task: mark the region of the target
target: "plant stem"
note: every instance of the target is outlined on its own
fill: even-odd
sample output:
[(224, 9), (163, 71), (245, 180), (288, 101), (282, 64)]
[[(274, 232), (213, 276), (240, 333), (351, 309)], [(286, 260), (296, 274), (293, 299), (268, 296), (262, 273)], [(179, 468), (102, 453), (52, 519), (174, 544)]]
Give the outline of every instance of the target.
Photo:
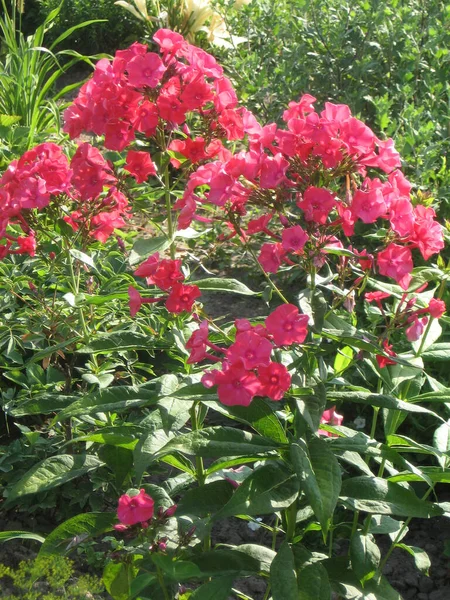
[(296, 522), (297, 514), (297, 503), (295, 499), (294, 502), (287, 508), (285, 512), (287, 526), (286, 537), (287, 542), (291, 542), (295, 535)]
[[(195, 459), (196, 469), (196, 476), (199, 487), (202, 487), (205, 483), (205, 475), (203, 462), (202, 457), (196, 455)], [(196, 401), (193, 405), (190, 410), (191, 419), (192, 431), (197, 431), (201, 429), (201, 426), (199, 422), (198, 417), (197, 408), (200, 402)], [(211, 535), (210, 528), (211, 527), (207, 526), (205, 535), (203, 543), (204, 545), (204, 551), (207, 551), (211, 549)]]
[(175, 259), (175, 246), (173, 238), (174, 234), (174, 230), (172, 216), (172, 209), (170, 197), (170, 186), (169, 169), (169, 165), (167, 164), (165, 169), (164, 176), (165, 198), (167, 217), (167, 230), (168, 236), (170, 240), (170, 255), (172, 260)]
[(166, 588), (163, 575), (159, 567), (156, 567), (158, 581), (163, 592), (163, 593), (165, 600), (170, 600), (170, 597)]

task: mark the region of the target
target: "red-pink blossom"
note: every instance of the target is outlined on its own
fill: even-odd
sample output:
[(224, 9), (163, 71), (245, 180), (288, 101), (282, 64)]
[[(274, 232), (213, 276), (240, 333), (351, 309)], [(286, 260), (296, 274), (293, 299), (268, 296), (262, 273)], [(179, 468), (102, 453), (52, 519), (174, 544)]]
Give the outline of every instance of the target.
[(446, 311), (446, 307), (445, 302), (439, 299), (438, 299), (432, 298), (434, 299), (431, 299), (428, 307), (429, 313), (432, 318), (436, 318), (438, 319), (443, 316), (443, 315)]
[(267, 366), (270, 362), (270, 357), (273, 347), (271, 343), (265, 338), (260, 336), (253, 331), (245, 331), (236, 335), (235, 343), (230, 346), (226, 354), (228, 362), (231, 364), (241, 360), (245, 369), (250, 370), (260, 366)]
[(307, 327), (309, 319), (307, 315), (300, 314), (298, 308), (291, 304), (283, 304), (277, 308), (266, 318), (265, 322), (267, 330), (272, 336), (277, 346), (288, 346), (294, 343), (303, 343), (308, 333)]
[(254, 396), (259, 395), (260, 389), (260, 384), (258, 379), (252, 371), (248, 371), (243, 367), (242, 363), (235, 363), (231, 365), (224, 363), (223, 367), (223, 371), (211, 371), (203, 376), (202, 381), (206, 387), (218, 386), (217, 391), (219, 400), (224, 404), (230, 406), (237, 405), (248, 406), (251, 402)]
[(156, 175), (156, 168), (148, 152), (129, 150), (126, 159), (125, 170), (135, 177), (137, 183), (142, 183), (147, 180), (150, 175)]
[(328, 189), (311, 186), (305, 192), (301, 201), (297, 202), (297, 206), (304, 211), (306, 221), (312, 221), (318, 224), (325, 224), (329, 213), (337, 203), (334, 196)]
[(407, 247), (392, 243), (377, 255), (377, 263), (380, 274), (390, 277), (396, 281), (403, 289), (407, 289), (412, 278), (411, 273), (413, 265), (411, 250)]
[(283, 248), (287, 251), (298, 252), (302, 250), (305, 244), (309, 238), (305, 231), (303, 230), (301, 226), (297, 225), (284, 229), (282, 232), (282, 244)]
[(144, 87), (148, 87), (153, 88), (157, 86), (163, 75), (166, 69), (159, 56), (155, 53), (150, 52), (143, 55), (137, 55), (133, 57), (127, 65), (128, 78), (129, 84), (137, 88)]
[(408, 341), (412, 342), (416, 341), (420, 338), (424, 331), (425, 327), (428, 322), (428, 317), (419, 318), (415, 317), (412, 322), (410, 326), (405, 330), (406, 338), (407, 336)]
[[(344, 420), (343, 416), (338, 414), (335, 410), (335, 405), (329, 409), (323, 412), (320, 422), (322, 424), (329, 424), (335, 426), (340, 426)], [(333, 433), (323, 430), (319, 429), (318, 434), (324, 435), (328, 437), (333, 437)]]
[(291, 377), (286, 367), (279, 363), (271, 362), (266, 366), (262, 366), (258, 368), (258, 376), (261, 386), (261, 390), (260, 394), (266, 396), (275, 401), (281, 400), (291, 384)]
[(260, 254), (258, 258), (258, 261), (266, 272), (267, 273), (276, 273), (281, 265), (281, 263), (284, 253), (283, 247), (281, 243), (265, 243), (261, 248)]
[(193, 304), (196, 299), (202, 295), (199, 289), (196, 285), (187, 285), (179, 283), (174, 284), (170, 293), (166, 301), (166, 307), (168, 311), (173, 313), (178, 314), (184, 311), (191, 312)]
[(134, 525), (140, 523), (146, 522), (152, 518), (154, 513), (154, 500), (146, 493), (144, 489), (141, 489), (138, 495), (131, 496), (124, 494), (119, 498), (117, 514), (118, 518), (123, 525)]

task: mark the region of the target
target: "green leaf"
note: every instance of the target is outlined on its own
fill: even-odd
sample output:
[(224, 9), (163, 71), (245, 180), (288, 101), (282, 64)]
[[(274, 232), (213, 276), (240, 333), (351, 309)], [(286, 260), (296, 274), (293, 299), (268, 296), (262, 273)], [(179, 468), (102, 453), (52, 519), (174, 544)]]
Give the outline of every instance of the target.
[(38, 534), (30, 532), (20, 531), (14, 531), (4, 531), (0, 532), (0, 542), (8, 541), (15, 539), (31, 539), (43, 543), (45, 542), (45, 538)]
[(445, 511), (437, 505), (420, 499), (409, 489), (399, 484), (376, 477), (361, 476), (345, 480), (342, 485), (341, 499), (345, 505), (350, 507), (354, 510), (358, 510), (375, 514), (387, 514), (425, 518), (442, 515)]
[(232, 584), (233, 586), (234, 577), (225, 576), (215, 579), (202, 585), (193, 592), (189, 600), (227, 600), (231, 594)]
[(177, 515), (192, 515), (200, 517), (204, 517), (211, 513), (215, 513), (221, 509), (232, 497), (234, 488), (228, 481), (222, 480), (218, 480), (199, 487), (189, 489), (183, 496), (177, 505)]
[[(440, 452), (449, 454), (450, 450), (450, 420), (436, 429), (433, 438), (433, 444)], [(449, 461), (448, 455), (437, 458), (442, 468), (445, 468)]]
[(242, 544), (238, 546), (237, 545), (236, 549), (259, 561), (259, 571), (268, 574), (270, 573), (270, 568), (273, 560), (276, 555), (275, 551), (267, 547), (255, 544)]
[(133, 266), (149, 256), (157, 252), (162, 251), (169, 247), (171, 241), (165, 236), (159, 236), (161, 237), (145, 238), (141, 238), (137, 239), (130, 253), (129, 260), (129, 264)]
[(243, 577), (261, 572), (261, 566), (260, 561), (256, 558), (238, 550), (239, 546), (237, 549), (217, 549), (205, 552), (197, 556), (193, 556), (191, 560), (200, 568), (203, 577), (209, 577), (224, 576), (228, 575), (236, 577)]
[(131, 582), (130, 591), (130, 600), (131, 600), (146, 590), (150, 585), (154, 584), (157, 580), (156, 575), (149, 573), (144, 573), (139, 575)]
[(47, 458), (41, 461), (30, 469), (20, 480), (13, 485), (8, 494), (7, 503), (10, 504), (27, 495), (40, 493), (61, 485), (100, 467), (104, 464), (96, 457), (88, 455), (60, 455)]
[(373, 579), (369, 581), (365, 584), (365, 594), (364, 598), (370, 599), (373, 597), (374, 600), (403, 600), (402, 596), (392, 587), (384, 576), (382, 576), (381, 579)]
[(91, 442), (110, 445), (130, 449), (134, 449), (140, 438), (147, 433), (144, 427), (133, 425), (116, 425), (118, 426), (105, 427), (90, 434), (75, 438), (66, 443), (71, 444), (79, 442)]
[(426, 350), (421, 354), (421, 358), (425, 361), (448, 361), (450, 354), (450, 343), (446, 342), (436, 343), (432, 345)]
[(0, 114), (0, 126), (5, 127), (9, 127), (14, 124), (19, 122), (20, 121), (22, 117), (21, 116), (13, 115)]
[(117, 523), (117, 517), (115, 513), (100, 512), (98, 513), (86, 513), (80, 514), (68, 520), (61, 524), (48, 535), (39, 552), (39, 556), (58, 555), (63, 555), (68, 553), (70, 549), (88, 538), (94, 537), (112, 530), (115, 523)]
[(291, 505), (298, 495), (298, 481), (296, 476), (281, 463), (269, 462), (254, 470), (235, 491), (231, 499), (213, 518), (217, 519), (237, 515), (255, 515), (270, 514)]
[(431, 566), (431, 562), (428, 555), (424, 550), (420, 548), (415, 546), (411, 546), (403, 543), (398, 543), (394, 546), (403, 549), (411, 555), (413, 556), (415, 564), (417, 569), (427, 576), (429, 576), (429, 570)]
[(363, 584), (374, 576), (378, 568), (381, 556), (380, 551), (371, 534), (363, 535), (361, 531), (356, 531), (352, 538), (350, 546), (350, 555), (352, 563), (352, 567), (355, 574), (361, 582)]
[(354, 355), (354, 350), (348, 346), (344, 346), (338, 350), (335, 358), (333, 367), (336, 374), (340, 374), (344, 372), (349, 366), (352, 362)]
[(114, 445), (106, 445), (99, 449), (99, 458), (104, 461), (107, 466), (112, 470), (115, 476), (115, 482), (117, 489), (121, 489), (122, 486), (127, 477), (131, 473), (133, 466), (133, 455), (131, 450), (126, 448)]
[(49, 347), (34, 353), (27, 364), (32, 363), (38, 362), (43, 359), (55, 353), (59, 350), (62, 350), (70, 346), (75, 343), (80, 341), (80, 339), (77, 335), (77, 337), (72, 337), (60, 343)]
[(327, 395), (329, 400), (336, 401), (348, 401), (372, 406), (376, 406), (391, 409), (412, 413), (420, 413), (432, 415), (442, 421), (443, 419), (434, 412), (421, 406), (419, 406), (413, 403), (412, 398), (408, 403), (389, 395), (377, 394), (373, 394), (368, 392), (352, 391), (339, 391), (329, 390)]
[(139, 571), (133, 564), (121, 562), (117, 563), (113, 562), (108, 562), (104, 568), (102, 580), (107, 590), (114, 600), (130, 600), (130, 584)]
[(92, 269), (97, 270), (94, 262), (92, 258), (88, 255), (76, 249), (70, 249), (69, 251), (70, 253), (74, 258), (91, 267)]
[(331, 589), (327, 572), (323, 565), (319, 562), (308, 565), (299, 572), (298, 577), (298, 590), (299, 588), (298, 600), (331, 600)]
[(342, 480), (340, 468), (336, 458), (325, 441), (319, 438), (314, 438), (307, 447), (305, 443), (301, 438), (297, 443), (291, 444), (291, 459), (302, 489), (315, 514), (321, 525), (325, 538), (340, 494)]
[(235, 279), (219, 278), (206, 278), (208, 279), (197, 280), (194, 282), (201, 291), (206, 291), (229, 292), (242, 295), (253, 296), (259, 296), (260, 292), (255, 292), (239, 281)]
[(74, 400), (74, 396), (53, 393), (51, 394), (43, 394), (22, 402), (15, 407), (14, 407), (8, 412), (12, 416), (18, 418), (29, 415), (34, 415), (47, 414), (59, 411), (69, 406)]
[(145, 349), (152, 350), (158, 346), (158, 342), (149, 336), (141, 333), (128, 331), (119, 331), (99, 336), (91, 340), (89, 344), (78, 349), (76, 353), (91, 354), (105, 354), (110, 352), (114, 352), (130, 350), (140, 350)]
[(194, 562), (182, 560), (173, 560), (170, 556), (159, 553), (151, 554), (151, 558), (155, 565), (161, 569), (166, 577), (171, 580), (177, 582), (187, 581), (194, 578), (198, 578), (202, 576), (201, 570), (199, 568)]
[(273, 560), (271, 565), (270, 574), (270, 581), (273, 600), (279, 600), (298, 599), (297, 577), (295, 567), (294, 557), (287, 541), (284, 541)]
[(274, 413), (270, 404), (262, 398), (255, 398), (249, 406), (226, 406), (217, 401), (215, 402), (205, 402), (205, 404), (218, 412), (227, 416), (232, 419), (248, 425), (260, 434), (277, 442), (284, 443), (288, 442), (284, 429), (278, 418)]
[(64, 409), (55, 417), (54, 422), (61, 423), (71, 417), (86, 415), (99, 412), (120, 412), (132, 408), (150, 406), (156, 404), (159, 398), (159, 395), (154, 387), (136, 386), (118, 386), (97, 391), (87, 394)]
[(262, 454), (278, 450), (282, 446), (271, 439), (244, 431), (229, 427), (209, 427), (199, 431), (194, 431), (183, 435), (179, 435), (171, 440), (156, 453), (158, 458), (165, 454), (169, 454), (175, 450), (186, 454), (212, 458), (227, 456), (253, 454), (257, 453)]

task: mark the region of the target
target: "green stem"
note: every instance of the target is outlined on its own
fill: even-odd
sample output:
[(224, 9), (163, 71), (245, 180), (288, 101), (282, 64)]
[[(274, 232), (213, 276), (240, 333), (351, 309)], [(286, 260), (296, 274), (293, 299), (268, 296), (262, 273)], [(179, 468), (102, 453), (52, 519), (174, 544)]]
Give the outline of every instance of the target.
[(287, 526), (286, 540), (291, 543), (295, 535), (296, 524), (297, 514), (297, 503), (295, 499), (294, 502), (286, 509), (285, 514)]
[(268, 600), (269, 596), (270, 596), (271, 586), (270, 582), (269, 582), (266, 589), (263, 600)]
[[(196, 476), (199, 487), (202, 487), (205, 483), (205, 478), (206, 480), (202, 456), (195, 456), (196, 472)], [(192, 431), (197, 431), (202, 428), (199, 422), (197, 408), (200, 403), (195, 401), (190, 410), (191, 422), (192, 427)], [(204, 551), (207, 551), (211, 549), (211, 534), (210, 527), (208, 526), (206, 527), (205, 536), (203, 542)]]
[(175, 259), (175, 246), (173, 238), (174, 234), (174, 227), (172, 217), (172, 209), (170, 195), (170, 187), (169, 166), (167, 165), (165, 169), (164, 176), (165, 198), (167, 217), (167, 230), (168, 236), (170, 240), (170, 255), (172, 260)]
[(276, 285), (270, 278), (262, 266), (259, 262), (257, 257), (253, 249), (247, 244), (246, 247), (254, 259), (255, 263), (263, 274), (266, 280), (272, 288), (273, 290), (279, 297), (284, 303), (289, 304), (289, 302), (282, 293)]
[[(76, 277), (73, 267), (72, 261), (72, 257), (68, 249), (66, 253), (69, 267), (70, 281), (73, 293), (76, 297), (79, 292), (79, 282)], [(77, 310), (79, 315), (80, 323), (83, 333), (84, 342), (88, 343), (90, 335), (86, 323), (82, 307), (78, 307)]]
[(163, 592), (163, 593), (165, 600), (170, 600), (170, 597), (166, 588), (163, 575), (159, 567), (156, 567), (156, 569), (158, 581)]

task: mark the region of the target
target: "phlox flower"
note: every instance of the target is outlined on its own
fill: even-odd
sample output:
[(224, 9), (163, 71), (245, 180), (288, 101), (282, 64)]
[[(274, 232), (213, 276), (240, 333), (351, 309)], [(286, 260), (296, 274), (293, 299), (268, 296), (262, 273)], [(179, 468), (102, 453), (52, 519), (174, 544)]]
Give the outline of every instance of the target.
[(438, 319), (443, 316), (443, 315), (446, 311), (446, 307), (445, 302), (439, 299), (433, 299), (435, 298), (431, 299), (428, 307), (429, 313), (432, 318), (436, 318)]
[(387, 357), (392, 356), (396, 356), (396, 354), (393, 350), (393, 346), (389, 344), (385, 338), (382, 345), (384, 351), (387, 356), (380, 355), (376, 355), (376, 360), (380, 369), (385, 367), (389, 365), (395, 365), (396, 362)]
[(283, 248), (287, 251), (298, 252), (302, 250), (309, 237), (306, 233), (301, 226), (297, 225), (292, 227), (287, 228), (282, 231), (282, 244)]
[(302, 201), (297, 202), (297, 206), (304, 211), (306, 221), (312, 221), (318, 224), (325, 224), (329, 213), (335, 207), (336, 203), (334, 195), (328, 190), (324, 188), (319, 188), (312, 186), (305, 191)]
[(274, 341), (277, 346), (288, 346), (294, 343), (303, 343), (308, 333), (307, 327), (309, 319), (307, 315), (300, 314), (298, 308), (291, 304), (283, 304), (277, 308), (266, 318), (265, 322), (267, 330), (272, 336)]
[(241, 362), (230, 365), (229, 363), (224, 363), (222, 372), (215, 370), (205, 374), (202, 378), (202, 382), (207, 388), (217, 385), (217, 391), (219, 400), (224, 404), (230, 406), (237, 405), (248, 406), (256, 395), (260, 393), (260, 383), (256, 375), (251, 371), (245, 369)]
[(386, 249), (378, 253), (377, 260), (377, 264), (380, 274), (393, 278), (405, 291), (407, 289), (412, 278), (411, 273), (413, 266), (411, 251), (408, 247), (401, 246), (391, 242)]
[(260, 366), (258, 369), (258, 376), (261, 386), (261, 390), (260, 394), (268, 397), (272, 400), (277, 401), (281, 400), (291, 384), (291, 377), (287, 369), (283, 364), (271, 362), (266, 366)]
[(281, 243), (265, 243), (261, 248), (260, 254), (258, 258), (258, 261), (266, 272), (267, 273), (276, 273), (281, 265), (282, 258), (285, 252)]
[(412, 342), (416, 341), (421, 337), (428, 322), (428, 317), (418, 318), (415, 316), (411, 324), (405, 331), (406, 336), (408, 341)]
[(353, 214), (365, 223), (373, 223), (380, 217), (386, 214), (387, 209), (383, 194), (380, 188), (374, 188), (367, 190), (357, 190), (354, 195), (351, 207)]
[(202, 295), (198, 287), (194, 285), (187, 285), (179, 283), (174, 284), (170, 293), (166, 301), (166, 307), (168, 311), (177, 314), (185, 311), (190, 312), (192, 309), (193, 304), (196, 299)]
[(127, 65), (128, 81), (131, 86), (139, 88), (146, 87), (155, 88), (158, 84), (166, 70), (166, 68), (159, 56), (155, 53), (150, 52), (143, 55), (137, 55), (133, 57)]
[(230, 346), (226, 354), (228, 362), (233, 363), (237, 361), (241, 361), (245, 369), (250, 370), (260, 366), (268, 366), (270, 363), (270, 357), (273, 347), (269, 340), (250, 330), (237, 334), (235, 343)]
[(154, 500), (146, 493), (144, 489), (141, 489), (138, 495), (132, 496), (125, 494), (119, 498), (117, 514), (119, 520), (121, 524), (130, 526), (139, 523), (143, 523), (148, 521), (153, 517), (154, 511)]
[(135, 177), (137, 183), (141, 183), (147, 180), (150, 175), (156, 175), (156, 168), (148, 152), (130, 150), (127, 154), (126, 161), (125, 170)]
[[(323, 412), (322, 416), (320, 420), (320, 423), (340, 426), (344, 420), (343, 416), (338, 414), (335, 410), (335, 405), (329, 409)], [(328, 437), (333, 437), (333, 434), (327, 431), (319, 429), (318, 434), (327, 436)]]

